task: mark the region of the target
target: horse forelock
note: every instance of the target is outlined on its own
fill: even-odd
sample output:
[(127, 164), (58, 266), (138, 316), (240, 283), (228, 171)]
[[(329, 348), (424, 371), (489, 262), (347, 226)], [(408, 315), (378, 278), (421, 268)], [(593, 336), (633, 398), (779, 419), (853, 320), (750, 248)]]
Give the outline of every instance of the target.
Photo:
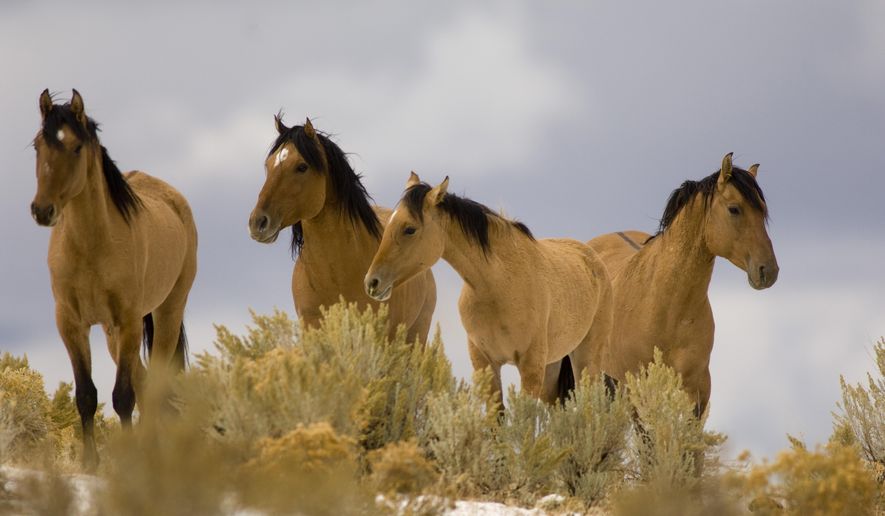
[[(673, 191), (668, 199), (659, 227), (658, 234), (662, 233), (671, 226), (677, 215), (691, 202), (699, 195), (703, 196), (705, 211), (709, 208), (713, 197), (716, 193), (720, 170), (698, 181), (687, 180), (678, 188)], [(732, 176), (729, 182), (750, 205), (753, 209), (762, 212), (767, 221), (768, 213), (763, 192), (753, 175), (741, 168), (733, 167)]]

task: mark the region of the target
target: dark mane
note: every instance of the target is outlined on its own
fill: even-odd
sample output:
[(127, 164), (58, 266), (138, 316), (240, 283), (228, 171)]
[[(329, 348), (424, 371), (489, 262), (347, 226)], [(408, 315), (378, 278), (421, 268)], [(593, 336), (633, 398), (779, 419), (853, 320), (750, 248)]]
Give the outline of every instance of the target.
[[(326, 169), (330, 175), (335, 193), (340, 203), (341, 213), (349, 218), (353, 224), (362, 223), (371, 235), (379, 239), (381, 238), (382, 226), (370, 203), (371, 198), (361, 181), (361, 175), (356, 173), (350, 165), (344, 152), (324, 133), (316, 131), (322, 150), (305, 132), (303, 126), (293, 126), (279, 135), (272, 146), (268, 155), (274, 154), (285, 142), (291, 142), (311, 168), (321, 170)], [(293, 257), (299, 254), (304, 244), (302, 224), (300, 222), (292, 226), (292, 236), (291, 249)], [(323, 161), (324, 152), (328, 168)]]
[(71, 109), (70, 103), (60, 105), (53, 105), (43, 121), (41, 130), (44, 141), (51, 147), (62, 148), (62, 144), (56, 137), (58, 131), (65, 125), (73, 131), (77, 138), (85, 144), (94, 144), (100, 149), (102, 168), (103, 173), (111, 200), (126, 222), (129, 223), (131, 217), (141, 206), (141, 200), (131, 187), (114, 162), (109, 156), (105, 147), (100, 144), (97, 134), (99, 127), (95, 121), (87, 117), (85, 126), (78, 121)]
[[(535, 239), (526, 225), (520, 222), (504, 219), (484, 205), (469, 199), (463, 198), (447, 192), (442, 202), (438, 206), (453, 219), (457, 220), (460, 227), (469, 240), (479, 245), (485, 255), (490, 251), (489, 228), (489, 217), (495, 217), (506, 222), (533, 241)], [(426, 183), (420, 183), (407, 189), (401, 201), (413, 216), (423, 221), (423, 202), (432, 187)]]
[[(718, 171), (699, 181), (687, 180), (678, 188), (671, 193), (660, 222), (659, 229), (656, 236), (664, 232), (672, 223), (681, 210), (698, 195), (703, 195), (705, 211), (708, 208), (716, 191), (719, 177), (721, 171)], [(745, 170), (737, 167), (732, 167), (732, 179), (728, 182), (734, 186), (746, 201), (755, 209), (762, 212), (767, 220), (768, 214), (763, 193), (752, 174)]]

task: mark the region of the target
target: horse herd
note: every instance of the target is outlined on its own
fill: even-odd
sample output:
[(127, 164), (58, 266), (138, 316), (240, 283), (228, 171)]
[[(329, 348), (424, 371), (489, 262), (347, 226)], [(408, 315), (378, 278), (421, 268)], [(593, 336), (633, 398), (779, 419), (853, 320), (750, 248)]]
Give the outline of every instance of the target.
[[(681, 376), (700, 417), (710, 397), (709, 361), (713, 342), (713, 317), (707, 294), (715, 257), (722, 256), (746, 272), (751, 286), (764, 290), (777, 280), (778, 266), (766, 228), (767, 206), (756, 179), (758, 164), (744, 170), (733, 165), (731, 153), (723, 158), (720, 170), (699, 181), (686, 181), (670, 195), (656, 235), (633, 231), (605, 234), (585, 243), (570, 239), (535, 239), (526, 225), (510, 220), (479, 203), (448, 192), (449, 177), (432, 187), (412, 172), (395, 211), (374, 205), (341, 149), (309, 121), (289, 128), (275, 115), (276, 138), (265, 161), (266, 179), (248, 223), (253, 240), (273, 243), (283, 229), (292, 227), (292, 252), (297, 255), (291, 282), (297, 316), (310, 327), (319, 324), (322, 308), (344, 299), (365, 307), (388, 303), (391, 334), (403, 324), (411, 341), (426, 342), (436, 302), (436, 287), (431, 268), (441, 257), (464, 279), (459, 306), (473, 368), (492, 368), (497, 396), (501, 396), (500, 371), (503, 364), (516, 364), (525, 391), (550, 403), (564, 396), (584, 370), (595, 375), (603, 373), (614, 383), (652, 360), (655, 347)], [(74, 369), (76, 403), (83, 427), (84, 465), (93, 470), (98, 461), (93, 431), (98, 396), (91, 375), (89, 326), (102, 324), (117, 371), (112, 401), (124, 427), (128, 427), (148, 373), (138, 355), (142, 344), (148, 349), (151, 369), (158, 366), (184, 367), (187, 350), (182, 315), (196, 271), (197, 230), (186, 199), (167, 183), (139, 171), (122, 174), (99, 141), (97, 124), (86, 115), (82, 97), (75, 89), (69, 103), (55, 104), (47, 89), (40, 96), (41, 128), (35, 138), (37, 191), (30, 210), (38, 225), (52, 226), (48, 259), (58, 329)]]

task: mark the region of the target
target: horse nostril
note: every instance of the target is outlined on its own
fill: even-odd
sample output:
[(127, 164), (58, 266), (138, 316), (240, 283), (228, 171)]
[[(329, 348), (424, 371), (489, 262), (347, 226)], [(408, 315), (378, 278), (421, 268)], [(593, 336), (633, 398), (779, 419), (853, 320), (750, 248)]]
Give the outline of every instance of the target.
[(765, 266), (760, 266), (759, 268), (759, 272), (760, 280), (764, 282), (766, 278), (766, 271)]
[(369, 288), (372, 290), (376, 289), (378, 285), (379, 282), (377, 278), (374, 278), (369, 281)]
[(269, 223), (269, 219), (266, 215), (262, 215), (257, 221), (257, 227), (259, 231), (263, 232), (267, 227)]
[(51, 205), (46, 208), (46, 215), (47, 219), (51, 219), (54, 215), (55, 209), (54, 210), (54, 205)]

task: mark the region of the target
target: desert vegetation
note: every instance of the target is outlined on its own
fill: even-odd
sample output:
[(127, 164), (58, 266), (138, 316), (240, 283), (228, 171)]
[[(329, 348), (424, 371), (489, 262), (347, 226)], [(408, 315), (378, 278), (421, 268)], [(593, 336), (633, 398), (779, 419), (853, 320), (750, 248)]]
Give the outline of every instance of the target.
[(875, 346), (878, 370), (861, 385), (842, 384), (843, 399), (834, 410), (834, 432), (829, 442), (815, 448), (789, 437), (790, 448), (770, 461), (744, 456), (738, 464), (720, 464), (718, 450), (727, 437), (707, 430), (692, 413), (693, 405), (681, 389), (681, 379), (657, 356), (654, 363), (628, 379), (616, 393), (609, 392), (601, 378), (584, 377), (574, 395), (562, 405), (550, 406), (510, 389), (504, 408), (492, 401), (489, 371), (479, 371), (471, 382), (455, 381), (438, 334), (424, 347), (406, 341), (405, 331), (388, 340), (385, 313), (363, 312), (341, 303), (328, 310), (319, 329), (302, 329), (283, 312), (254, 316), (254, 324), (242, 337), (218, 326), (214, 352), (198, 355), (187, 373), (167, 376), (156, 370), (140, 409), (147, 413), (131, 432), (121, 432), (114, 416), (99, 417), (96, 428), (102, 461), (96, 478), (80, 474), (79, 420), (69, 384), (60, 384), (50, 396), (39, 373), (30, 368), (26, 358), (3, 354), (0, 365), (0, 512), (38, 514), (232, 514), (242, 511), (264, 514), (437, 514), (459, 499), (491, 500), (528, 507), (541, 506), (552, 513), (589, 510), (621, 514), (885, 514), (885, 340)]

